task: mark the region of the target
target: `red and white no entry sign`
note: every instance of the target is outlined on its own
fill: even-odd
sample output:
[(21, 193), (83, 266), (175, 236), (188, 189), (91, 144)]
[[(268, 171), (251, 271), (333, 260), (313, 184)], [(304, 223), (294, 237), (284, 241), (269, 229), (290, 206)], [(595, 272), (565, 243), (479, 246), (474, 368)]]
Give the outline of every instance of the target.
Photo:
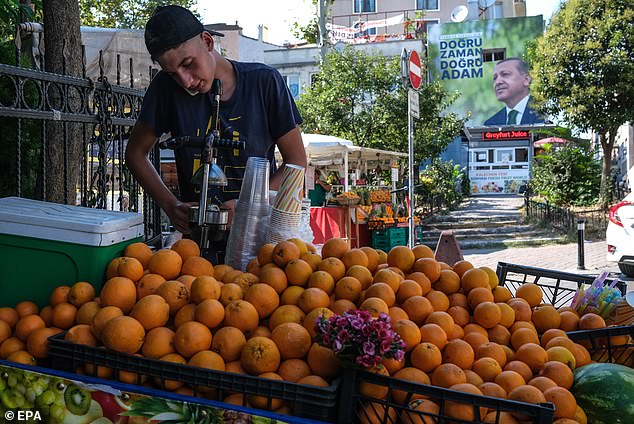
[(421, 70), (421, 65), (420, 58), (416, 50), (412, 50), (409, 57), (409, 76), (410, 82), (413, 88), (417, 90), (420, 86), (422, 81)]

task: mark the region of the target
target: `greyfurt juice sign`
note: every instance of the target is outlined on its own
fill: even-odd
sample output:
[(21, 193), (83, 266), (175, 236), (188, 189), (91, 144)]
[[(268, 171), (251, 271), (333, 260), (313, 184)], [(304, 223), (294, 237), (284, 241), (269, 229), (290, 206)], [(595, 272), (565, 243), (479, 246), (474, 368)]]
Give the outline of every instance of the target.
[[(448, 111), (472, 116), (467, 123), (467, 127), (517, 125), (522, 125), (543, 122), (543, 117), (538, 117), (530, 106), (530, 74), (520, 61), (525, 58), (527, 42), (534, 40), (543, 32), (543, 16), (527, 17), (479, 20), (431, 25), (428, 32), (430, 79), (439, 81), (451, 92), (458, 91), (461, 95)], [(518, 114), (509, 113), (514, 107), (519, 109)], [(516, 57), (521, 60), (508, 60)]]

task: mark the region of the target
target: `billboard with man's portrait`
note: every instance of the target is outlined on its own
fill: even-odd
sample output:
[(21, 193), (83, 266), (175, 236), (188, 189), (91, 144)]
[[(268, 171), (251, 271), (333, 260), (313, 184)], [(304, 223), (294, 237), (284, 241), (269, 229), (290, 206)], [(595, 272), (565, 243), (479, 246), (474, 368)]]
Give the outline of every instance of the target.
[(536, 39), (543, 31), (543, 16), (539, 16), (471, 21), (431, 25), (428, 30), (429, 62), (431, 79), (441, 81), (449, 91), (457, 91), (462, 94), (449, 109), (463, 116), (470, 115), (467, 127), (517, 125), (530, 125), (544, 122), (544, 117), (536, 113), (531, 107), (530, 87), (531, 79), (528, 67), (524, 61), (527, 42)]

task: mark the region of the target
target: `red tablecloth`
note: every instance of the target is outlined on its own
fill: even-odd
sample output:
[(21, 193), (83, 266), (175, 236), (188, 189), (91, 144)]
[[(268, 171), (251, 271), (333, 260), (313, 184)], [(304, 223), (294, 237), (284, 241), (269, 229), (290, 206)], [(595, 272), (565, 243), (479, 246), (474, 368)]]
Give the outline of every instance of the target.
[[(345, 230), (342, 225), (344, 217), (344, 212), (342, 208), (338, 207), (311, 207), (310, 212), (310, 223), (314, 237), (313, 244), (322, 244), (330, 238), (336, 238), (345, 237)], [(370, 234), (366, 224), (359, 224), (359, 246), (369, 246), (371, 242)], [(351, 223), (352, 246), (356, 246), (356, 226)]]

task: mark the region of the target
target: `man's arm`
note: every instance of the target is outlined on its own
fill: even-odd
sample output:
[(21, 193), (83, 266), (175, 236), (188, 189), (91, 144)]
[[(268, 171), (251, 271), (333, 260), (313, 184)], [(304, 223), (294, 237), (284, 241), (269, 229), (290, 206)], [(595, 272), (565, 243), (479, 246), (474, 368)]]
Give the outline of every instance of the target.
[(277, 190), (281, 181), (283, 170), (285, 164), (294, 164), (306, 168), (307, 165), (306, 154), (301, 137), (301, 133), (299, 127), (297, 126), (276, 140), (276, 144), (278, 147), (283, 160), (283, 165), (270, 177), (270, 185), (271, 189)]
[(150, 161), (148, 156), (154, 145), (157, 139), (153, 129), (143, 122), (137, 121), (132, 130), (126, 149), (126, 164), (130, 169), (137, 180), (144, 189), (167, 215), (176, 229), (186, 234), (190, 232), (188, 225), (188, 212), (189, 204), (181, 202), (174, 195), (165, 185), (160, 176)]

